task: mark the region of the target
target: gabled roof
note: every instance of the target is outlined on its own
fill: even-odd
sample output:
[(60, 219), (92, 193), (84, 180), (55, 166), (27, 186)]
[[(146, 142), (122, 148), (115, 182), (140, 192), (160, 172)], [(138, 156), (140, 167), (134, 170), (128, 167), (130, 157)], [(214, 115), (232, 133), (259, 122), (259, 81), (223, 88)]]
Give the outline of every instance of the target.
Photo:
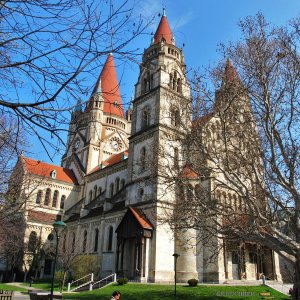
[(180, 177), (190, 179), (195, 179), (199, 178), (199, 175), (193, 170), (191, 166), (186, 165), (186, 167), (185, 165), (180, 173)]
[(167, 18), (164, 13), (161, 19), (155, 34), (154, 37), (154, 42), (155, 44), (160, 42), (163, 38), (167, 44), (172, 44), (173, 34), (169, 25)]
[(32, 174), (44, 177), (51, 178), (52, 178), (51, 174), (55, 169), (56, 173), (56, 180), (62, 181), (67, 183), (78, 184), (77, 180), (72, 170), (67, 169), (62, 167), (50, 164), (40, 161), (21, 156), (21, 159), (23, 163), (24, 167), (29, 174)]
[(136, 219), (143, 229), (147, 229), (152, 230), (153, 228), (153, 227), (142, 210), (142, 209), (137, 208), (129, 207), (130, 210)]
[(103, 168), (113, 165), (122, 161), (128, 157), (128, 150), (126, 150), (124, 151), (119, 153), (111, 156), (106, 160), (102, 162), (100, 166), (98, 166), (91, 170), (89, 174), (90, 174), (102, 169)]
[(124, 117), (124, 113), (122, 101), (119, 86), (116, 70), (114, 62), (113, 55), (109, 54), (98, 79), (91, 95), (91, 97), (100, 92), (104, 101), (104, 106), (103, 111), (104, 113), (116, 115), (123, 118)]

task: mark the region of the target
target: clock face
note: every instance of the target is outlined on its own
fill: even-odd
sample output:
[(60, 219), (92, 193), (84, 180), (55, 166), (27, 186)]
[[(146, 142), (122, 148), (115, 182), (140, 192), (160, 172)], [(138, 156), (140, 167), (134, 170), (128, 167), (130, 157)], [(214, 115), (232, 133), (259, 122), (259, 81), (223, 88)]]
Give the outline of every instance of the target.
[(121, 140), (117, 138), (113, 138), (112, 140), (111, 138), (110, 144), (111, 148), (116, 151), (117, 151), (121, 150), (122, 146), (122, 144)]

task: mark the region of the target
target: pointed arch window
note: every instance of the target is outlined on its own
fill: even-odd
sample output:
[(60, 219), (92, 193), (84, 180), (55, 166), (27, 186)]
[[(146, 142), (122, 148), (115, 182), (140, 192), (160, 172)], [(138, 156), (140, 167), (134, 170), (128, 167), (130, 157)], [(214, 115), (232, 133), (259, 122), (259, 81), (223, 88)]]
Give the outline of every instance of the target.
[(52, 205), (52, 207), (56, 208), (57, 207), (57, 203), (59, 194), (58, 190), (55, 190), (53, 194)]
[(91, 189), (89, 192), (89, 200), (88, 198), (90, 204), (91, 200), (92, 202), (93, 196), (93, 192)]
[(110, 186), (110, 193), (109, 194), (110, 198), (112, 198), (114, 194), (114, 183), (111, 183)]
[(47, 187), (44, 201), (44, 205), (47, 206), (49, 205), (50, 198), (51, 194), (51, 190), (52, 189), (48, 188)]
[(123, 178), (121, 181), (120, 188), (123, 189), (125, 185), (125, 181)]
[(28, 247), (28, 251), (31, 252), (36, 252), (38, 244), (38, 240), (37, 233), (34, 231), (32, 231), (29, 236)]
[(171, 125), (176, 126), (178, 126), (180, 122), (180, 114), (178, 109), (174, 108), (171, 111)]
[(94, 188), (94, 200), (97, 196), (97, 185), (95, 185)]
[(98, 194), (99, 196), (102, 192), (102, 188), (100, 186), (98, 189)]
[(107, 249), (108, 251), (112, 251), (113, 239), (113, 228), (114, 227), (110, 226), (108, 232), (108, 238)]
[(148, 127), (150, 123), (150, 112), (149, 108), (144, 108), (142, 112), (142, 121), (141, 119), (142, 128)]
[(82, 247), (83, 245), (82, 249), (83, 253), (86, 252), (87, 240), (87, 231), (85, 230), (83, 234), (83, 243)]
[(66, 197), (67, 196), (63, 195), (61, 197), (60, 205), (60, 209), (64, 209), (65, 201)]
[(36, 203), (37, 204), (41, 204), (42, 194), (42, 190), (40, 190), (37, 192)]
[(118, 192), (120, 187), (120, 180), (118, 176), (115, 181), (115, 188), (116, 192)]
[(99, 234), (99, 230), (97, 227), (95, 230), (94, 245), (94, 252), (97, 252), (98, 250), (98, 246)]

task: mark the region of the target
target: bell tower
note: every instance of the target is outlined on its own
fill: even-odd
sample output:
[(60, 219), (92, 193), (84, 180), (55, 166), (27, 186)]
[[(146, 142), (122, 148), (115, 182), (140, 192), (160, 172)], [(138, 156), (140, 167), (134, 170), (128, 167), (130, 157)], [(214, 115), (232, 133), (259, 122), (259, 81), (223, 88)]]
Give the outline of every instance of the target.
[[(154, 211), (156, 224), (155, 239), (156, 258), (151, 267), (155, 271), (151, 280), (156, 281), (172, 280), (174, 275), (173, 271), (174, 258), (170, 255), (178, 250), (177, 239), (171, 229), (165, 224), (160, 224), (159, 220), (164, 212), (160, 203), (175, 202), (175, 192), (166, 192), (164, 179), (164, 174), (177, 168), (174, 158), (182, 155), (182, 149), (180, 139), (191, 127), (191, 105), (190, 88), (186, 76), (186, 67), (182, 50), (176, 46), (175, 39), (164, 12), (150, 46), (144, 52), (138, 80), (135, 87), (135, 98), (133, 102), (132, 125), (131, 136), (129, 140), (128, 174), (129, 180), (133, 183), (128, 190), (127, 205), (136, 205), (146, 209), (150, 202)], [(197, 277), (195, 255), (185, 251), (186, 257), (190, 257), (186, 274), (189, 278)], [(160, 251), (163, 244), (164, 252)], [(180, 260), (184, 260), (183, 253)]]

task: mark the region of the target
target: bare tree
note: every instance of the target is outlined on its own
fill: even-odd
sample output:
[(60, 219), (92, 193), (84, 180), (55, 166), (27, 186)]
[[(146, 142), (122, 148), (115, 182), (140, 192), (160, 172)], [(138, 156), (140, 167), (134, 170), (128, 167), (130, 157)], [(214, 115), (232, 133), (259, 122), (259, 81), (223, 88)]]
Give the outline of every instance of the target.
[[(2, 1), (0, 5), (0, 36), (0, 66), (1, 70), (0, 75), (2, 84), (0, 90), (0, 109), (1, 115), (13, 115), (21, 128), (31, 135), (36, 135), (46, 150), (50, 146), (58, 148), (57, 141), (62, 142), (60, 135), (61, 131), (65, 130), (64, 125), (68, 116), (67, 112), (73, 109), (77, 101), (87, 97), (90, 88), (91, 74), (98, 73), (104, 56), (111, 52), (129, 59), (137, 53), (137, 49), (130, 49), (127, 45), (147, 28), (147, 23), (133, 13), (134, 3), (128, 0), (116, 1), (70, 0), (56, 1), (41, 1), (32, 0), (28, 1)], [(50, 133), (52, 137), (57, 137), (53, 141), (41, 133), (41, 129)]]
[[(294, 280), (293, 299), (299, 299), (300, 271), (300, 255), (299, 246), (300, 240), (299, 163), (300, 159), (299, 120), (300, 81), (299, 32), (299, 18), (292, 20), (287, 27), (272, 27), (260, 13), (240, 22), (242, 37), (240, 41), (222, 47), (224, 56), (231, 59), (222, 63), (207, 76), (197, 75), (194, 79), (194, 87), (193, 110), (188, 110), (194, 119), (191, 127), (187, 122), (181, 122), (177, 129), (184, 133), (166, 137), (170, 140), (180, 142), (180, 152), (176, 159), (173, 151), (159, 151), (169, 162), (162, 167), (159, 176), (164, 179), (165, 186), (176, 193), (176, 202), (166, 204), (165, 220), (177, 231), (191, 229), (196, 229), (200, 237), (214, 236), (224, 241), (225, 245), (230, 246), (236, 241), (251, 241), (272, 249), (294, 265)], [(210, 78), (210, 84), (205, 80)], [(181, 109), (187, 110), (188, 106)]]

